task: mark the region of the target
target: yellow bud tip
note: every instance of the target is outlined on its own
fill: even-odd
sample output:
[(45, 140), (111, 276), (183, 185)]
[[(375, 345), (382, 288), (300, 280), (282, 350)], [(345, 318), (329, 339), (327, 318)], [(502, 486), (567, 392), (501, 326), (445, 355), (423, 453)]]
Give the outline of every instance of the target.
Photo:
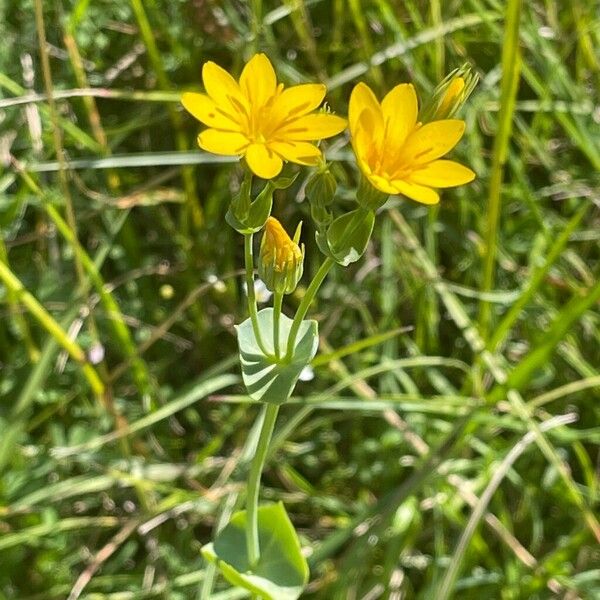
[(263, 254), (269, 260), (273, 260), (275, 269), (281, 272), (285, 271), (288, 265), (292, 265), (302, 260), (302, 253), (298, 245), (289, 236), (279, 221), (273, 217), (269, 217), (266, 222), (265, 227)]
[(455, 77), (450, 83), (442, 100), (438, 109), (438, 113), (442, 114), (442, 115), (448, 112), (453, 103), (456, 101), (465, 88), (465, 80), (461, 77)]

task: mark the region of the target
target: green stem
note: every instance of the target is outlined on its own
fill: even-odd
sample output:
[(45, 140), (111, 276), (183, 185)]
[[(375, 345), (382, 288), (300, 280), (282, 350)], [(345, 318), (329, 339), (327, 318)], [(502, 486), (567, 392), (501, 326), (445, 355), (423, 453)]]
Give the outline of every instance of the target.
[(280, 318), (282, 310), (283, 293), (275, 292), (274, 296), (273, 311), (273, 345), (275, 356), (278, 360), (281, 354), (279, 345), (280, 333)]
[[(494, 141), (493, 156), (489, 187), (489, 202), (485, 235), (485, 256), (483, 274), (480, 292), (490, 292), (494, 286), (497, 247), (500, 218), (502, 183), (512, 130), (515, 107), (521, 69), (521, 57), (519, 45), (519, 31), (521, 0), (511, 0), (506, 4), (505, 23), (505, 32), (503, 46), (502, 65), (501, 104), (498, 119), (498, 128)], [(482, 300), (480, 305), (479, 324), (482, 337), (488, 340), (492, 317), (491, 304), (486, 300)]]
[(260, 559), (260, 550), (258, 534), (258, 499), (261, 475), (280, 406), (273, 404), (265, 404), (261, 413), (262, 425), (255, 454), (252, 463), (248, 479), (246, 505), (246, 537), (247, 551), (250, 568), (254, 568)]
[[(169, 90), (173, 87), (166, 70), (157, 44), (153, 29), (148, 19), (143, 0), (129, 0), (137, 22), (140, 35), (143, 41), (151, 64), (155, 72), (159, 86), (164, 90)], [(182, 177), (187, 200), (188, 213), (195, 228), (199, 228), (204, 220), (202, 209), (197, 200), (196, 185), (192, 168), (186, 166), (182, 171)], [(175, 139), (178, 150), (183, 152), (189, 150), (189, 146), (181, 115), (172, 103), (166, 107), (175, 130)]]
[(309, 307), (328, 273), (336, 262), (331, 258), (327, 257), (320, 267), (310, 284), (295, 314), (288, 338), (286, 353), (286, 359), (290, 358), (293, 354), (296, 338), (301, 324), (307, 312)]
[[(293, 353), (298, 332), (302, 322), (311, 304), (326, 276), (335, 263), (331, 257), (327, 257), (320, 267), (310, 284), (295, 314), (288, 339), (285, 360), (289, 360)], [(338, 244), (342, 247), (346, 244), (357, 228), (361, 226), (369, 212), (367, 209), (361, 207), (356, 213)]]
[(251, 5), (252, 12), (251, 19), (252, 38), (251, 45), (254, 53), (259, 51), (260, 41), (262, 31), (263, 11), (262, 0), (252, 0)]
[(266, 356), (270, 355), (266, 348), (262, 339), (261, 333), (258, 321), (258, 316), (256, 298), (254, 286), (254, 267), (253, 250), (252, 246), (253, 242), (253, 233), (248, 234), (244, 234), (245, 264), (248, 307), (249, 314), (251, 321), (255, 338), (262, 353)]

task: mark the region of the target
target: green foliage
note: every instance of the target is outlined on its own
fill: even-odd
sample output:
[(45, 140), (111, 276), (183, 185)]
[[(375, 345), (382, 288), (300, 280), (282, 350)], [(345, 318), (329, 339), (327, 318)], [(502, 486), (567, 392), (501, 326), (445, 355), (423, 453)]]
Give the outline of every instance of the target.
[(246, 551), (245, 529), (246, 525), (246, 511), (239, 511), (233, 515), (229, 523), (217, 536), (214, 542), (202, 547), (202, 554), (209, 561), (216, 564), (228, 581), (253, 593), (266, 600), (295, 600), (300, 596), (309, 576), (308, 564), (302, 554), (298, 537), (282, 503), (259, 506), (258, 511), (258, 530), (261, 553), (259, 561), (256, 565), (250, 565)]
[(332, 257), (337, 263), (345, 267), (359, 260), (365, 252), (372, 233), (375, 221), (375, 213), (371, 211), (362, 211), (362, 209), (357, 209), (337, 217), (328, 228), (324, 236), (317, 235), (317, 241), (320, 247), (325, 254)]
[[(249, 395), (254, 400), (280, 405), (284, 403), (292, 393), (303, 369), (309, 365), (318, 350), (318, 323), (313, 320), (304, 320), (300, 325), (291, 356), (285, 356), (293, 320), (281, 314), (278, 349), (274, 348), (273, 327), (273, 308), (266, 308), (258, 312), (258, 322), (267, 351), (272, 357), (268, 357), (262, 353), (255, 336), (250, 318), (236, 327), (237, 331), (243, 380)], [(277, 361), (272, 356), (276, 353), (284, 359)]]
[[(598, 515), (600, 315), (596, 296), (600, 274), (599, 16), (597, 2), (523, 1), (518, 30), (505, 53), (520, 49), (519, 86), (504, 156), (497, 227), (489, 228), (493, 147), (499, 131), (506, 3), (489, 0), (454, 2), (416, 0), (252, 1), (187, 0), (140, 2), (150, 27), (143, 31), (132, 2), (42, 2), (56, 108), (55, 127), (46, 97), (32, 0), (0, 2), (0, 258), (66, 334), (90, 357), (108, 392), (95, 398), (81, 369), (15, 295), (0, 287), (0, 599), (28, 600), (168, 598), (172, 600), (243, 598), (199, 553), (240, 507), (254, 434), (247, 438), (257, 412), (240, 381), (234, 325), (247, 317), (240, 269), (244, 246), (226, 221), (227, 208), (243, 179), (234, 160), (204, 154), (194, 144), (201, 127), (179, 109), (180, 93), (201, 90), (200, 65), (211, 59), (237, 75), (253, 51), (266, 51), (285, 85), (323, 80), (330, 110), (345, 116), (351, 86), (364, 79), (380, 97), (397, 83), (413, 81), (424, 103), (446, 74), (468, 62), (482, 79), (457, 117), (466, 119), (466, 135), (451, 155), (477, 172), (473, 185), (444, 191), (438, 208), (426, 208), (393, 196), (379, 212), (361, 261), (333, 269), (308, 314), (318, 321), (321, 353), (312, 361), (313, 381), (302, 381), (281, 411), (263, 478), (262, 501), (283, 501), (310, 554), (311, 581), (303, 597), (314, 599), (381, 597), (434, 599), (451, 566), (459, 568), (451, 594), (456, 598), (544, 599), (549, 597), (598, 598), (600, 561), (588, 514)], [(284, 311), (291, 316), (322, 259), (310, 217), (310, 170), (294, 169), (299, 175), (286, 191), (273, 191), (273, 213), (286, 227), (304, 220), (305, 273), (296, 292), (286, 297)], [(358, 171), (343, 137), (322, 145), (338, 188), (319, 214), (325, 232), (332, 217), (354, 211)], [(67, 221), (67, 205), (53, 136), (59, 129), (78, 240), (101, 277), (92, 279), (91, 263), (80, 278), (71, 228), (60, 230), (48, 207)], [(564, 414), (578, 420), (548, 429), (526, 446), (503, 477), (483, 512), (476, 508), (503, 462), (531, 431)], [(491, 232), (496, 232), (493, 286), (487, 286), (483, 270)], [(478, 316), (483, 305), (489, 306), (489, 336), (483, 335)], [(10, 155), (44, 193), (28, 185)]]
[(284, 190), (291, 186), (296, 178), (296, 175), (292, 177), (280, 177), (275, 180), (268, 182), (255, 199), (251, 201), (250, 181), (244, 181), (239, 192), (233, 199), (225, 216), (227, 223), (238, 232), (242, 234), (251, 234), (259, 232), (263, 227), (272, 210), (273, 204), (273, 194), (275, 190)]

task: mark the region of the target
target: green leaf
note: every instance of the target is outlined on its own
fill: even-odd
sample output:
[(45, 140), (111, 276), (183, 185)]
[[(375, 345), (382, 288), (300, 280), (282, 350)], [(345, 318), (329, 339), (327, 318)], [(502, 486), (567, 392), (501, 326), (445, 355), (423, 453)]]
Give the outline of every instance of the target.
[(236, 212), (236, 207), (233, 203), (226, 214), (226, 220), (228, 224), (241, 234), (248, 234), (260, 231), (271, 213), (273, 201), (273, 188), (269, 182), (254, 201), (243, 211)]
[(257, 515), (260, 557), (257, 563), (252, 569), (247, 556), (246, 537), (246, 510), (236, 512), (229, 523), (218, 535), (214, 542), (206, 545), (201, 549), (204, 558), (218, 567), (226, 579), (234, 585), (248, 590), (266, 600), (296, 600), (301, 594), (308, 580), (309, 572), (307, 563), (302, 554), (298, 537), (282, 503), (259, 506)]
[(261, 230), (271, 213), (273, 202), (273, 198), (274, 186), (270, 181), (259, 194), (255, 200), (251, 203), (247, 223), (256, 231)]
[(274, 189), (281, 190), (289, 188), (294, 182), (297, 178), (299, 174), (299, 171), (290, 176), (280, 176), (275, 179), (271, 180), (270, 183), (274, 188)]
[(315, 232), (315, 239), (318, 247), (323, 254), (328, 257), (335, 258), (333, 255), (329, 246), (328, 238), (327, 229), (320, 229)]
[[(303, 320), (300, 326), (293, 353), (288, 361), (279, 363), (263, 354), (255, 337), (251, 321), (248, 319), (237, 327), (239, 348), (243, 379), (249, 395), (252, 399), (275, 404), (282, 404), (289, 398), (302, 371), (313, 359), (318, 349), (318, 326), (315, 320)], [(258, 313), (258, 321), (263, 343), (268, 353), (274, 356), (273, 333), (273, 308), (265, 308)], [(292, 320), (282, 314), (280, 319), (279, 352), (281, 356), (285, 355)]]
[(360, 259), (365, 251), (373, 230), (375, 218), (375, 213), (371, 211), (366, 212), (363, 217), (360, 208), (336, 218), (330, 226), (327, 232), (327, 241), (333, 258), (342, 266), (346, 266)]

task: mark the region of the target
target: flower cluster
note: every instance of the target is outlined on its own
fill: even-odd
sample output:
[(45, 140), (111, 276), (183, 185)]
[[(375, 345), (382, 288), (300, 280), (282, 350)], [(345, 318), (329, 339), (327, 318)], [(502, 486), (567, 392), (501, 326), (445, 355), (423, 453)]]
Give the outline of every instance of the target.
[[(369, 244), (377, 212), (391, 194), (401, 194), (423, 204), (436, 204), (440, 198), (437, 190), (470, 182), (476, 175), (464, 165), (442, 158), (460, 141), (465, 129), (464, 121), (453, 118), (477, 82), (468, 69), (457, 70), (438, 86), (428, 104), (420, 107), (412, 84), (398, 84), (380, 101), (365, 83), (357, 83), (350, 96), (348, 120), (320, 109), (326, 93), (324, 84), (306, 84), (285, 88), (277, 79), (272, 65), (264, 54), (256, 54), (245, 66), (238, 81), (212, 61), (203, 65), (202, 76), (206, 93), (185, 93), (181, 102), (190, 113), (208, 127), (197, 136), (200, 147), (209, 152), (244, 158), (245, 174), (238, 194), (231, 200), (224, 220), (244, 237), (244, 255), (248, 318), (236, 327), (242, 376), (249, 398), (263, 404), (256, 430), (255, 452), (246, 487), (246, 510), (236, 512), (214, 541), (202, 547), (203, 556), (219, 568), (226, 579), (257, 597), (298, 599), (309, 580), (309, 570), (297, 535), (282, 504), (258, 505), (260, 477), (280, 405), (286, 403), (316, 355), (319, 345), (318, 322), (305, 317), (322, 283), (333, 265), (347, 266), (361, 258)], [(303, 274), (305, 253), (300, 240), (301, 222), (291, 238), (273, 213), (274, 193), (292, 185), (296, 177), (280, 176), (285, 161), (315, 167), (302, 188), (309, 203), (316, 244), (325, 257), (301, 298), (292, 320), (283, 311), (284, 294), (293, 294)], [(321, 149), (314, 142), (340, 134), (348, 126), (360, 177), (353, 206), (336, 215), (335, 199), (337, 188), (335, 168), (324, 160)], [(257, 309), (253, 236), (262, 230), (257, 273), (273, 296), (272, 307)], [(282, 567), (267, 575), (263, 567), (270, 560), (280, 561)], [(268, 180), (259, 192), (252, 175)]]
[[(261, 53), (253, 56), (245, 66), (238, 81), (213, 62), (204, 63), (202, 77), (206, 93), (184, 93), (182, 99), (183, 106), (208, 128), (198, 135), (199, 146), (210, 153), (244, 157), (250, 170), (259, 177), (271, 180), (280, 174), (284, 161), (313, 166), (322, 161), (322, 151), (310, 142), (335, 136), (346, 128), (346, 120), (336, 115), (316, 111), (323, 101), (327, 89), (321, 84), (303, 84), (286, 88), (277, 81), (273, 67), (266, 55)], [(437, 89), (429, 106), (420, 117), (416, 92), (411, 84), (398, 84), (380, 102), (365, 83), (357, 84), (351, 94), (349, 105), (349, 126), (352, 144), (357, 163), (363, 175), (374, 188), (385, 194), (401, 194), (418, 202), (431, 205), (440, 201), (436, 189), (462, 185), (473, 180), (476, 174), (457, 162), (441, 159), (461, 140), (465, 127), (464, 121), (450, 118), (464, 103), (478, 80), (464, 67), (452, 73)]]

